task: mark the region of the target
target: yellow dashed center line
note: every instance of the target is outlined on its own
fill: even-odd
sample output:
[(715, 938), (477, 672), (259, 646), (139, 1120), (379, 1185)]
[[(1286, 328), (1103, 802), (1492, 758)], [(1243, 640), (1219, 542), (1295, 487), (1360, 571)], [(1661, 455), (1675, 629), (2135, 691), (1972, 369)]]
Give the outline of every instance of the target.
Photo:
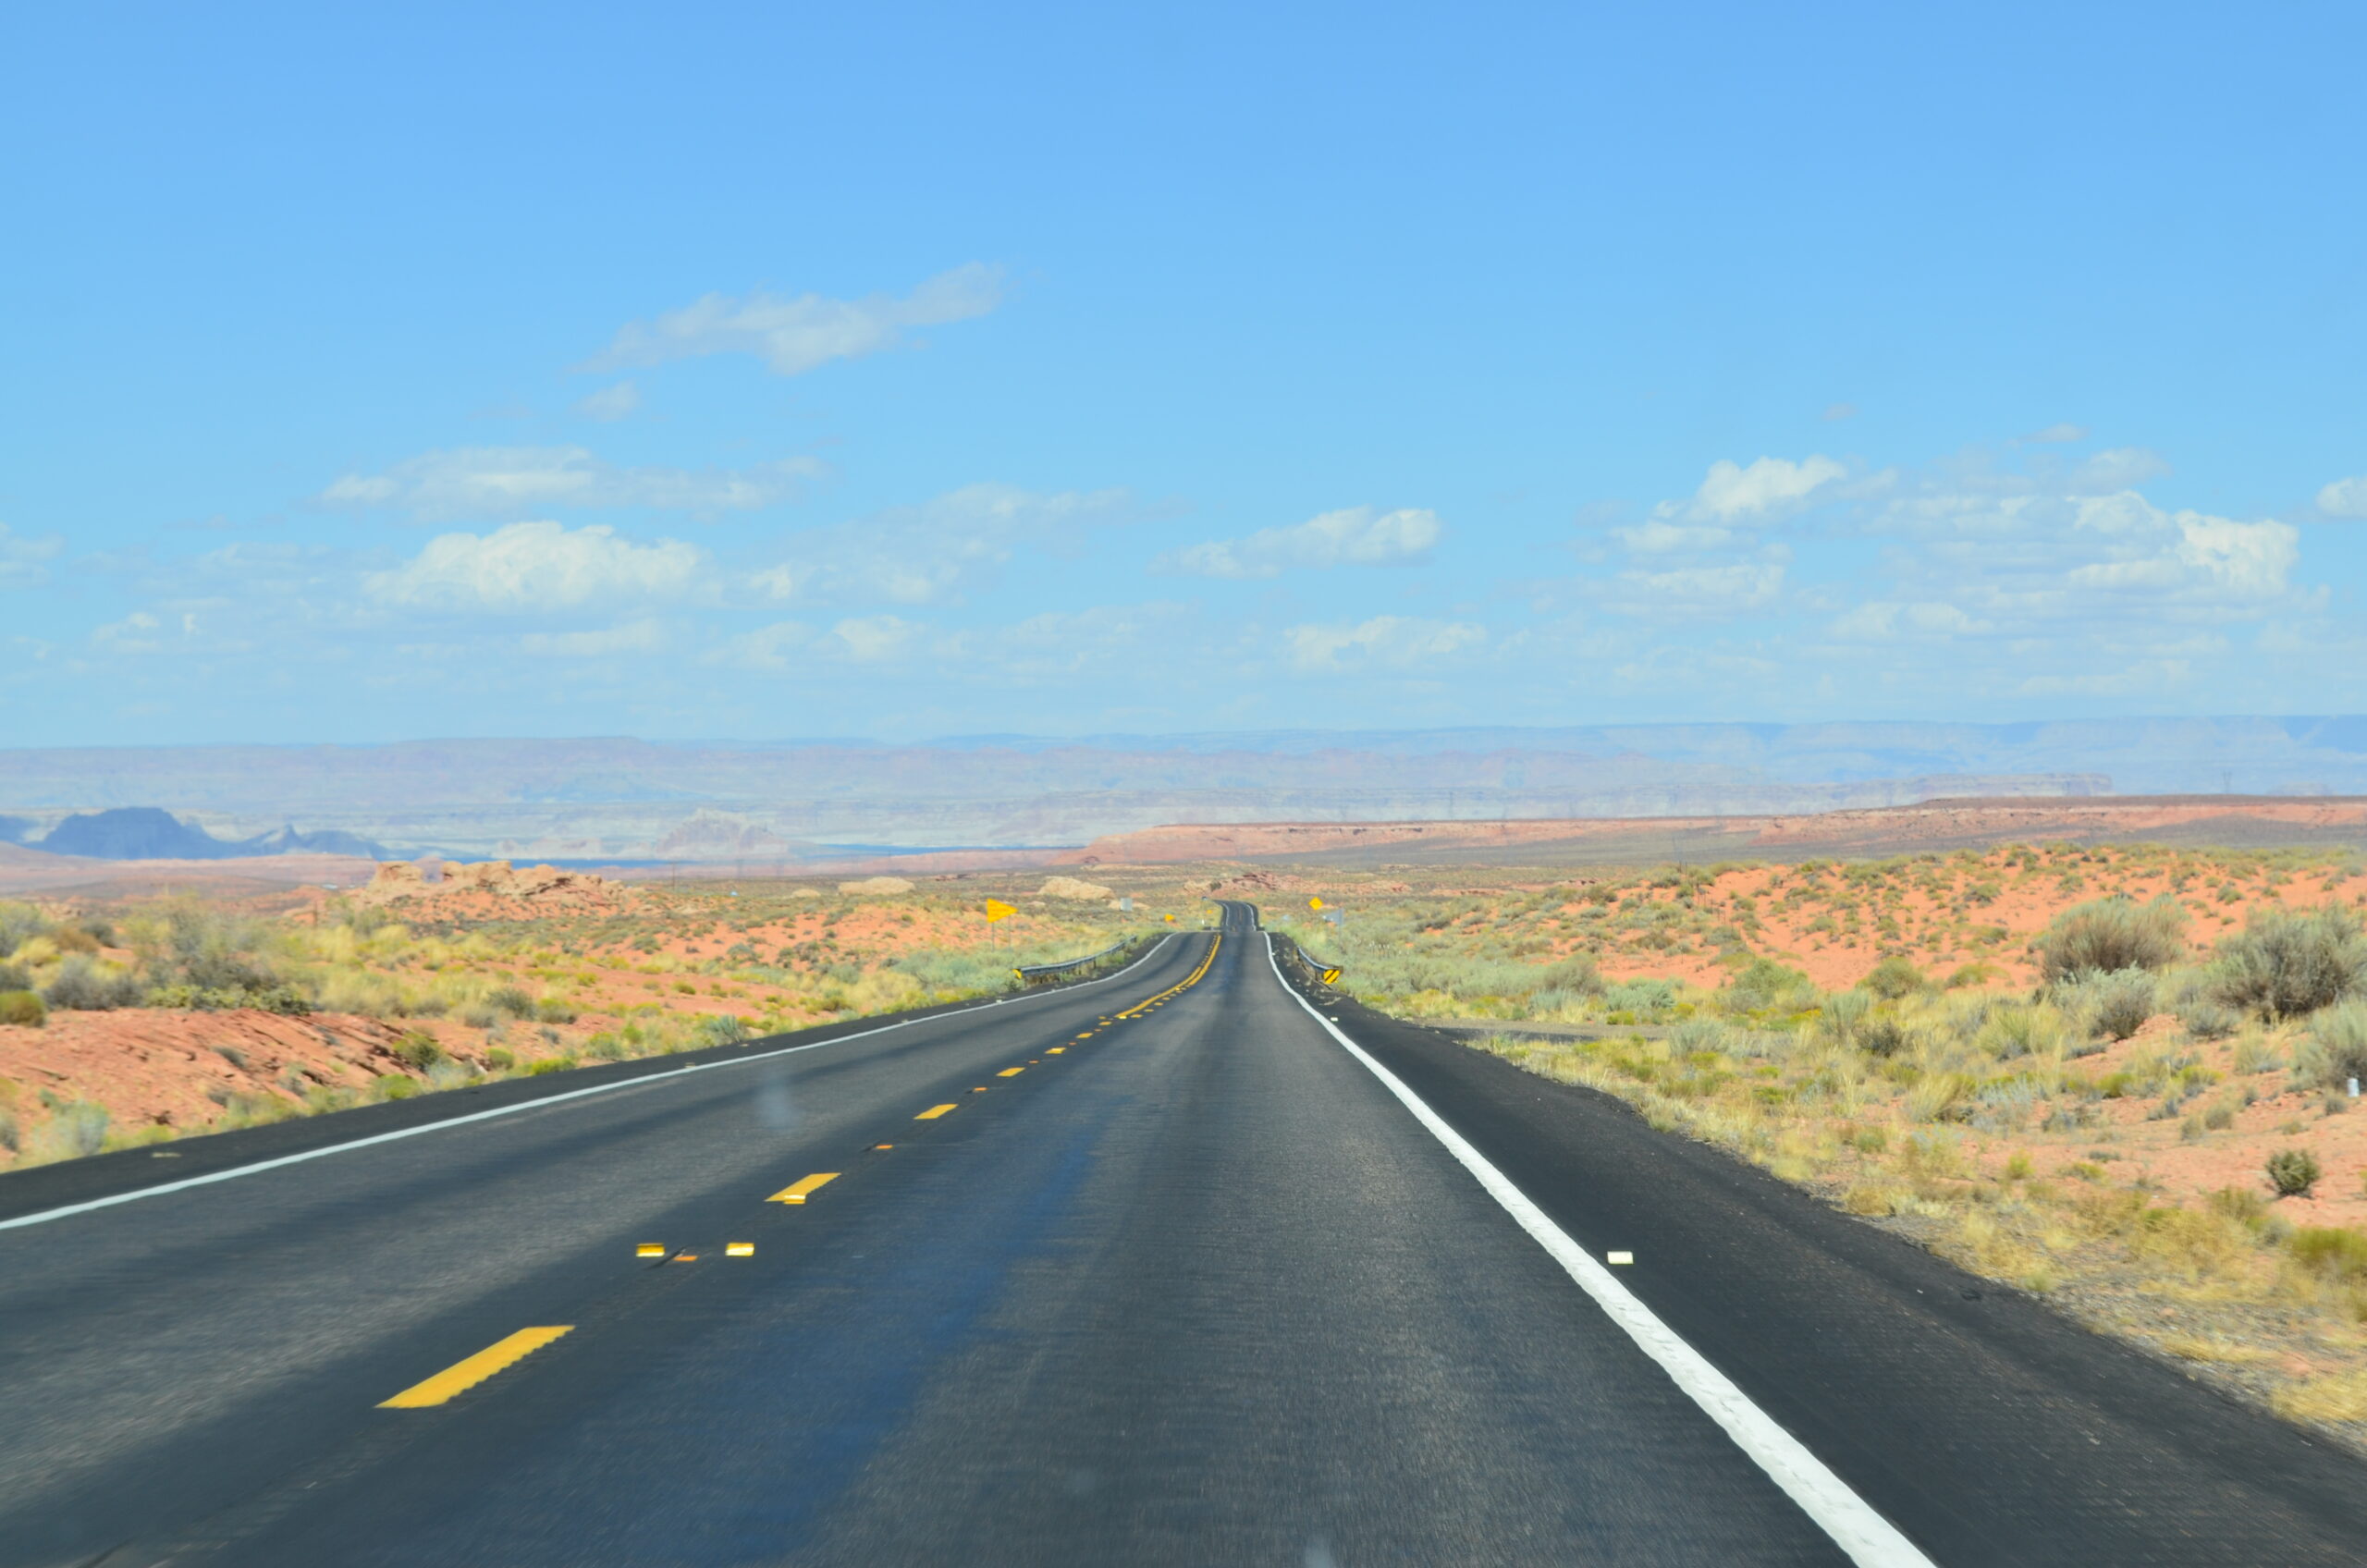
[(1197, 983), (1208, 972), (1220, 947), (1222, 938), (1220, 932), (1198, 966), (1184, 981), (1116, 1015), (1118, 1022), (1131, 1021)]
[(803, 1204), (811, 1194), (836, 1178), (840, 1173), (830, 1172), (810, 1174), (773, 1194), (766, 1201), (799, 1205)]
[(917, 1115), (914, 1120), (931, 1120), (942, 1117), (957, 1109), (955, 1104), (949, 1103), (935, 1106)]
[(382, 1403), (379, 1408), (419, 1408), (441, 1404), (484, 1381), (572, 1329), (572, 1325), (525, 1328)]
[(1003, 1070), (997, 1074), (1000, 1077), (1007, 1078), (1018, 1075), (1025, 1070), (1022, 1067), (1013, 1067)]

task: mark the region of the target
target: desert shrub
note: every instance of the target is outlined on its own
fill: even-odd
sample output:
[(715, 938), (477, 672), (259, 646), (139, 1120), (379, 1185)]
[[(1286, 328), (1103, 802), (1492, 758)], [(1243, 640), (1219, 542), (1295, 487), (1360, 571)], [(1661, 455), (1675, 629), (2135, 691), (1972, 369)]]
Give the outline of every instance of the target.
[(517, 1066), (517, 1058), (513, 1052), (503, 1047), (492, 1047), (484, 1053), (484, 1064), (490, 1071), (506, 1072)]
[(31, 990), (0, 991), (0, 1025), (13, 1025), (26, 1027), (40, 1027), (45, 1023), (47, 1009), (41, 996)]
[(570, 1023), (575, 1022), (578, 1016), (575, 1009), (557, 998), (545, 998), (536, 1004), (533, 1012), (533, 1019), (545, 1023)]
[(456, 1015), (461, 1023), (471, 1027), (491, 1030), (503, 1021), (504, 1015), (499, 1010), (486, 1003), (471, 1003), (460, 1008)]
[(371, 1086), (374, 1096), (382, 1101), (406, 1100), (417, 1092), (418, 1086), (415, 1081), (400, 1073), (392, 1073), (377, 1076)]
[(48, 934), (54, 929), (54, 923), (34, 905), (16, 900), (0, 900), (0, 956), (10, 954), (27, 942)]
[(709, 1047), (737, 1044), (749, 1038), (752, 1033), (744, 1020), (731, 1015), (705, 1015), (694, 1025), (693, 1035), (698, 1046)]
[(1903, 956), (1894, 955), (1880, 961), (1860, 983), (1862, 987), (1883, 1000), (1895, 1001), (1927, 986), (1928, 981), (1918, 967)]
[(2091, 1037), (2101, 1036), (2117, 1040), (2131, 1037), (2152, 1015), (2156, 998), (2156, 982), (2152, 973), (2140, 966), (2107, 972), (2083, 971), (2056, 984), (2052, 990), (2058, 1003), (2080, 1021)]
[(2319, 1162), (2309, 1150), (2299, 1148), (2286, 1148), (2272, 1153), (2265, 1163), (2265, 1172), (2272, 1186), (2280, 1196), (2307, 1196), (2324, 1172)]
[(2150, 971), (2166, 968), (2184, 957), (2185, 912), (2174, 899), (2165, 898), (2141, 905), (2125, 897), (2114, 897), (2074, 907), (2058, 914), (2037, 941), (2043, 976), (2051, 982), (2092, 972)]
[(535, 1076), (571, 1070), (581, 1064), (576, 1058), (565, 1054), (535, 1060), (525, 1067), (525, 1075)]
[(503, 1013), (514, 1018), (528, 1019), (534, 1015), (535, 1001), (521, 988), (512, 985), (495, 988), (487, 993), (484, 999), (486, 1004)]
[(1869, 1015), (1855, 1032), (1855, 1043), (1871, 1056), (1886, 1059), (1897, 1056), (1913, 1043), (1912, 1033), (1897, 1016), (1887, 1011)]
[(209, 987), (182, 983), (154, 988), (146, 992), (141, 1004), (153, 1008), (195, 1011), (224, 1011), (246, 1008), (291, 1016), (303, 1016), (311, 1011), (310, 998), (290, 986), (272, 985), (261, 987)]
[(2005, 1004), (1992, 1008), (1975, 1036), (1976, 1044), (2002, 1060), (2010, 1060), (2028, 1056), (2050, 1054), (2059, 1049), (2064, 1042), (2064, 1023), (2061, 1014), (2053, 1007)]
[(2367, 1003), (2350, 1001), (2323, 1010), (2312, 1018), (2308, 1035), (2296, 1056), (2294, 1078), (2298, 1087), (2342, 1088), (2349, 1078), (2367, 1080)]
[(2359, 916), (2347, 909), (2332, 906), (2304, 913), (2268, 907), (2254, 913), (2245, 929), (2221, 941), (2212, 966), (2213, 992), (2224, 1003), (2275, 1019), (2309, 1014), (2367, 989), (2367, 935), (2362, 935)]
[(1805, 973), (1760, 956), (1735, 974), (1721, 999), (1728, 1009), (1738, 1011), (1792, 1011), (1813, 1004), (1817, 989)]
[(1820, 1010), (1823, 1027), (1834, 1038), (1845, 1043), (1852, 1042), (1870, 1016), (1873, 1003), (1869, 994), (1861, 989), (1834, 993), (1824, 998)]
[(2177, 1010), (2177, 1014), (2189, 1035), (2199, 1040), (2214, 1041), (2233, 1035), (2241, 1025), (2241, 1015), (2209, 997), (2200, 997), (2181, 1003)]
[(32, 989), (35, 986), (32, 977), (27, 970), (15, 964), (0, 962), (0, 992)]
[(2345, 1280), (2367, 1278), (2367, 1234), (2352, 1229), (2335, 1227), (2301, 1227), (2295, 1230), (2286, 1243), (2288, 1254), (2299, 1266), (2324, 1278)]
[(1674, 1007), (1678, 996), (1674, 983), (1662, 979), (1647, 978), (1629, 980), (1608, 985), (1602, 995), (1607, 1005), (1642, 1011), (1662, 1011)]
[(63, 961), (55, 976), (43, 990), (43, 999), (50, 1008), (71, 1011), (109, 1011), (136, 1005), (143, 998), (143, 986), (130, 974), (104, 967), (83, 953), (71, 953)]
[(34, 1129), (24, 1152), (29, 1163), (85, 1157), (100, 1153), (104, 1145), (110, 1115), (104, 1107), (86, 1101), (71, 1101), (56, 1107), (49, 1121)]
[(423, 1072), (436, 1063), (447, 1060), (447, 1054), (435, 1036), (423, 1030), (412, 1030), (400, 1036), (391, 1050), (396, 1059), (415, 1071)]

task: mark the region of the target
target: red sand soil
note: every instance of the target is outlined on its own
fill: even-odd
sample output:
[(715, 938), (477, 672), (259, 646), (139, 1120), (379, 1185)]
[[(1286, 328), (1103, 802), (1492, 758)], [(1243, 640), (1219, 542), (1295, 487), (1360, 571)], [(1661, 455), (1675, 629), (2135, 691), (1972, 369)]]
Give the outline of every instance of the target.
[(47, 1090), (61, 1099), (93, 1101), (108, 1108), (113, 1129), (126, 1133), (149, 1124), (199, 1131), (221, 1115), (229, 1095), (267, 1095), (293, 1102), (308, 1084), (365, 1090), (381, 1074), (418, 1075), (394, 1058), (391, 1047), (405, 1029), (425, 1028), (443, 1035), (448, 1050), (468, 1051), (467, 1032), (409, 1020), (401, 1026), (375, 1019), (333, 1014), (289, 1017), (249, 1010), (205, 1012), (140, 1009), (107, 1012), (58, 1012), (42, 1028), (0, 1027), (0, 1079), (14, 1083), (17, 1118), (29, 1124), (41, 1120), (39, 1091)]

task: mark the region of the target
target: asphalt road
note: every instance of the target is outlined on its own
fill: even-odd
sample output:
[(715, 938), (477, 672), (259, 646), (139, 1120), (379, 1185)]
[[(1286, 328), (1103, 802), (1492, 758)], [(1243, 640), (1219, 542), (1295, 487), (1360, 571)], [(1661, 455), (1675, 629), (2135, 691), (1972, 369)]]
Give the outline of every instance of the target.
[[(332, 1118), (167, 1169), (217, 1176), (293, 1153), (318, 1157), (37, 1221), (40, 1202), (99, 1202), (159, 1180), (131, 1161), (0, 1179), (0, 1563), (190, 1564), (1613, 1563), (2355, 1563), (2367, 1559), (2367, 1468), (1699, 1146), (1654, 1134), (1615, 1106), (1338, 1001), (1312, 1011), (1279, 978), (1246, 906), (1233, 905), (1222, 937), (1181, 937), (1113, 982), (832, 1036), (786, 1056), (771, 1042), (685, 1072), (647, 1064), (572, 1099), (463, 1099), (384, 1123)], [(438, 1376), (532, 1328), (545, 1343), (499, 1367)], [(796, 1206), (765, 1200), (817, 1173), (836, 1173)], [(340, 1136), (407, 1134), (329, 1153)]]

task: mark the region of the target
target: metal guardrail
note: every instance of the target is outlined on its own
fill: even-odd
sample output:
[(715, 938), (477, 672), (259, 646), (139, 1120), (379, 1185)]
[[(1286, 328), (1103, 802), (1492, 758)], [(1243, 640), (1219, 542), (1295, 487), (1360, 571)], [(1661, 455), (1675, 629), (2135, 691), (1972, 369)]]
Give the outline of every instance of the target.
[(1130, 937), (1086, 957), (1057, 963), (1013, 967), (1012, 974), (1022, 986), (1033, 986), (1085, 970), (1142, 945), (1146, 937)]
[(1271, 937), (1283, 964), (1308, 984), (1328, 987), (1336, 984), (1343, 972), (1340, 966), (1324, 964), (1309, 957), (1293, 937), (1274, 933)]

